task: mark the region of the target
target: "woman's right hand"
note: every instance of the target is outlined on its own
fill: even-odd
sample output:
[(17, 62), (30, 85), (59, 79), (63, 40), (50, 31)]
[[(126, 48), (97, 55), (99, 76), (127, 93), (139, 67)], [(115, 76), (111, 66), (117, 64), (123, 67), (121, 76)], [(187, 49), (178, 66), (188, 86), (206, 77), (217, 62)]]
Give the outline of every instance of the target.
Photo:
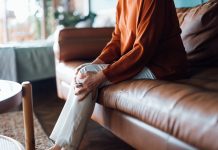
[(74, 82), (74, 86), (80, 83), (77, 82), (77, 76), (80, 70), (80, 69), (89, 64), (91, 63), (85, 63), (81, 65), (76, 68), (75, 71), (73, 82)]
[(97, 58), (91, 63), (85, 63), (79, 66), (75, 69), (74, 80), (73, 79), (74, 85), (75, 86), (76, 84), (80, 84), (77, 82), (77, 76), (81, 68), (82, 68), (87, 65), (92, 64), (101, 64), (105, 63), (101, 60)]
[[(75, 95), (79, 96), (78, 97), (79, 102), (80, 101), (84, 99), (90, 92), (92, 92), (96, 91), (96, 90), (99, 86), (100, 85), (107, 80), (106, 79), (106, 78), (103, 72), (101, 71), (99, 72), (88, 72), (81, 74), (79, 73), (77, 77), (78, 83), (79, 81), (81, 85), (77, 84), (75, 87), (74, 92), (75, 90)], [(94, 94), (93, 96), (95, 97)]]

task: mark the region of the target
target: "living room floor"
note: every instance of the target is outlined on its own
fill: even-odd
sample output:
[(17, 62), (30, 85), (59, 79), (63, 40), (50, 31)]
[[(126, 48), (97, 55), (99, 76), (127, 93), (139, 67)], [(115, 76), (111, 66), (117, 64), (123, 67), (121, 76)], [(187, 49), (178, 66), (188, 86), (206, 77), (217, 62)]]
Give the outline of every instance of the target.
[[(64, 101), (59, 99), (57, 96), (56, 86), (55, 79), (48, 79), (46, 80), (38, 81), (32, 83), (33, 91), (33, 101), (34, 111), (42, 126), (47, 135), (50, 135), (51, 132), (55, 123), (64, 104)], [(110, 132), (99, 125), (95, 122), (91, 120), (90, 120), (86, 131), (82, 142), (79, 149), (82, 150), (132, 150), (133, 148), (128, 145), (115, 136)]]

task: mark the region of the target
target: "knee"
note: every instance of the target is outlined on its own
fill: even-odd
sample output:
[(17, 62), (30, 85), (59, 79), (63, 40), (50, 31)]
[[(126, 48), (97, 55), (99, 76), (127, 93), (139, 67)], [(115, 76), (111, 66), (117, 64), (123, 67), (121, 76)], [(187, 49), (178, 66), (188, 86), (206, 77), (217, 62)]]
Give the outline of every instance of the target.
[(94, 72), (98, 72), (102, 70), (108, 66), (108, 64), (88, 64), (84, 66), (80, 69), (79, 73), (80, 72), (81, 73)]
[(88, 64), (84, 66), (78, 71), (82, 74), (85, 73), (92, 71), (93, 73), (94, 69), (94, 65), (92, 64)]

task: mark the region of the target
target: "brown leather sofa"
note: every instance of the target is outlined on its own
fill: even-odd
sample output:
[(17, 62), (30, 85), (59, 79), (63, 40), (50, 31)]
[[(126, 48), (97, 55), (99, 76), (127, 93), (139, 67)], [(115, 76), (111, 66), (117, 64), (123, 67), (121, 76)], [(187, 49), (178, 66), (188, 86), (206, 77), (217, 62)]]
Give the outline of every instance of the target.
[[(124, 141), (136, 149), (161, 150), (190, 149), (218, 149), (218, 51), (218, 5), (216, 0), (214, 0), (202, 5), (194, 8), (177, 10), (182, 30), (182, 38), (186, 49), (189, 62), (189, 78), (171, 81), (157, 80), (136, 80), (126, 81), (102, 88), (99, 93), (98, 100), (91, 118), (109, 130)], [(59, 36), (54, 46), (56, 58), (56, 74), (58, 93), (59, 98), (66, 99), (69, 87), (75, 67), (83, 63), (92, 61), (100, 52), (111, 36), (113, 28), (87, 28), (79, 29), (67, 28), (60, 31)]]

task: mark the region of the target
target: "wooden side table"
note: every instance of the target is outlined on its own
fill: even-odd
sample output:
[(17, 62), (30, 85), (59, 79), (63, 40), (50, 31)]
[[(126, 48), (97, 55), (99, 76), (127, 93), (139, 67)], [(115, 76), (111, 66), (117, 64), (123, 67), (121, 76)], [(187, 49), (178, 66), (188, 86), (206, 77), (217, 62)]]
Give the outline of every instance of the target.
[(12, 108), (14, 108), (14, 107), (19, 105), (20, 103), (21, 105), (22, 99), (22, 85), (21, 85), (18, 83), (11, 81), (4, 80), (0, 80), (0, 113), (6, 112)]
[[(32, 98), (32, 87), (30, 83), (31, 82), (23, 82), (22, 85), (18, 83), (11, 81), (4, 80), (0, 80), (0, 113), (6, 112), (7, 111), (13, 107), (17, 106), (23, 102), (23, 115), (24, 119), (25, 139), (25, 149), (28, 150), (34, 150), (35, 148), (34, 132), (33, 121), (33, 117)], [(14, 146), (17, 146), (17, 150), (22, 150), (24, 149), (22, 145), (17, 141), (5, 136), (0, 135), (0, 147), (4, 150), (11, 150), (11, 148), (7, 148), (13, 145), (14, 142)], [(15, 148), (12, 149), (16, 150)]]

